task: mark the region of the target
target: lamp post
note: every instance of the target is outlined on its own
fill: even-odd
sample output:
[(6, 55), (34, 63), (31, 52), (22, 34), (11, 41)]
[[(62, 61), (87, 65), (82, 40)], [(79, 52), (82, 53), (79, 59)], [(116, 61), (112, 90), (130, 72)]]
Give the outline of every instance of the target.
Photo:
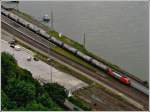
[(50, 56), (50, 48), (51, 48), (49, 43), (49, 47), (48, 54), (49, 55), (48, 62), (50, 62), (49, 65), (50, 63), (50, 81), (52, 84), (52, 64), (51, 63), (52, 60)]
[(52, 65), (50, 61), (51, 68), (50, 66), (51, 70), (50, 71), (51, 80), (51, 84), (52, 82)]
[(12, 48), (13, 52), (13, 56), (15, 59), (15, 55), (14, 50), (16, 48)]
[(85, 37), (85, 33), (84, 31), (83, 40), (83, 45), (85, 48), (85, 40), (86, 42)]
[(53, 21), (53, 9), (51, 12), (51, 22), (50, 20), (51, 24), (51, 28), (53, 31), (54, 26)]

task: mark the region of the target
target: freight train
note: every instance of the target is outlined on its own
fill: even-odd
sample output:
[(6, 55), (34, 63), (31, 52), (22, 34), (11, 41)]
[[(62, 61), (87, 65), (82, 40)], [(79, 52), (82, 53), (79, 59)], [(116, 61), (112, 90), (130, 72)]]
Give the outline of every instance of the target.
[(4, 15), (18, 23), (27, 28), (40, 35), (49, 41), (61, 47), (77, 56), (82, 59), (89, 63), (90, 63), (96, 67), (97, 67), (102, 70), (106, 72), (109, 75), (115, 78), (121, 82), (127, 85), (130, 85), (130, 80), (129, 78), (114, 71), (112, 69), (101, 62), (79, 51), (78, 49), (74, 48), (67, 44), (59, 40), (54, 37), (49, 35), (47, 32), (40, 28), (21, 18), (16, 15), (15, 15), (12, 13), (2, 9), (1, 11), (3, 15)]

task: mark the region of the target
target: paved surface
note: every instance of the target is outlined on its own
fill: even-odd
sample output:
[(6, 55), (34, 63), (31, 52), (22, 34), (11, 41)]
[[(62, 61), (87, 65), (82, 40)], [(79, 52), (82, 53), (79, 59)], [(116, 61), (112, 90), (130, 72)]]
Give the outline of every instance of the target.
[[(17, 59), (18, 63), (21, 67), (26, 69), (30, 71), (31, 71), (31, 74), (32, 72), (34, 78), (43, 79), (41, 80), (50, 81), (51, 79), (51, 74), (50, 76), (51, 71), (50, 71), (51, 69), (49, 65), (41, 61), (35, 61), (32, 59), (31, 61), (27, 61), (27, 59), (29, 56), (33, 56), (33, 52), (30, 51), (22, 47), (21, 46), (21, 51), (17, 51), (9, 46), (8, 42), (7, 42), (3, 40), (1, 40), (1, 51), (5, 51), (11, 53), (9, 54), (13, 54), (16, 59)], [(70, 75), (57, 70), (58, 69), (56, 69), (52, 67), (52, 80), (53, 82), (57, 82), (62, 85), (67, 89), (71, 89), (76, 87), (80, 88), (86, 86), (87, 86), (87, 84), (80, 80)]]

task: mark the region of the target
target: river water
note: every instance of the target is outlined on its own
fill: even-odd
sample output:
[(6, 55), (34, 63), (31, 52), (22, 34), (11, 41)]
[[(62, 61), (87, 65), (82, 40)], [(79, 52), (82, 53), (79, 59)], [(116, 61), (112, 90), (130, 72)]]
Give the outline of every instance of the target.
[(121, 67), (131, 73), (135, 75), (143, 80), (148, 80), (149, 74), (148, 50), (149, 32), (148, 19), (149, 15), (148, 8), (148, 2), (49, 2), (37, 2), (31, 1), (33, 2), (26, 2), (24, 1), (19, 3), (19, 10), (26, 12), (39, 20), (46, 14), (50, 15), (50, 12), (53, 11), (54, 15), (54, 27), (57, 31), (61, 32), (66, 35), (79, 42), (82, 43), (83, 37), (83, 32), (87, 33), (86, 34), (86, 48), (94, 53), (99, 56)]

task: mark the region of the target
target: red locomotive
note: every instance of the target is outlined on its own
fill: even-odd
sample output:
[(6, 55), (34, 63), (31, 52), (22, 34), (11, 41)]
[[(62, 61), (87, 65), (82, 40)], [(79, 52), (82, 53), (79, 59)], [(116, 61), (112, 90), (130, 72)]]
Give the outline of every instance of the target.
[(108, 68), (107, 71), (108, 74), (117, 79), (121, 82), (128, 85), (130, 84), (130, 82), (129, 78), (121, 75), (115, 72), (113, 72), (111, 68)]

